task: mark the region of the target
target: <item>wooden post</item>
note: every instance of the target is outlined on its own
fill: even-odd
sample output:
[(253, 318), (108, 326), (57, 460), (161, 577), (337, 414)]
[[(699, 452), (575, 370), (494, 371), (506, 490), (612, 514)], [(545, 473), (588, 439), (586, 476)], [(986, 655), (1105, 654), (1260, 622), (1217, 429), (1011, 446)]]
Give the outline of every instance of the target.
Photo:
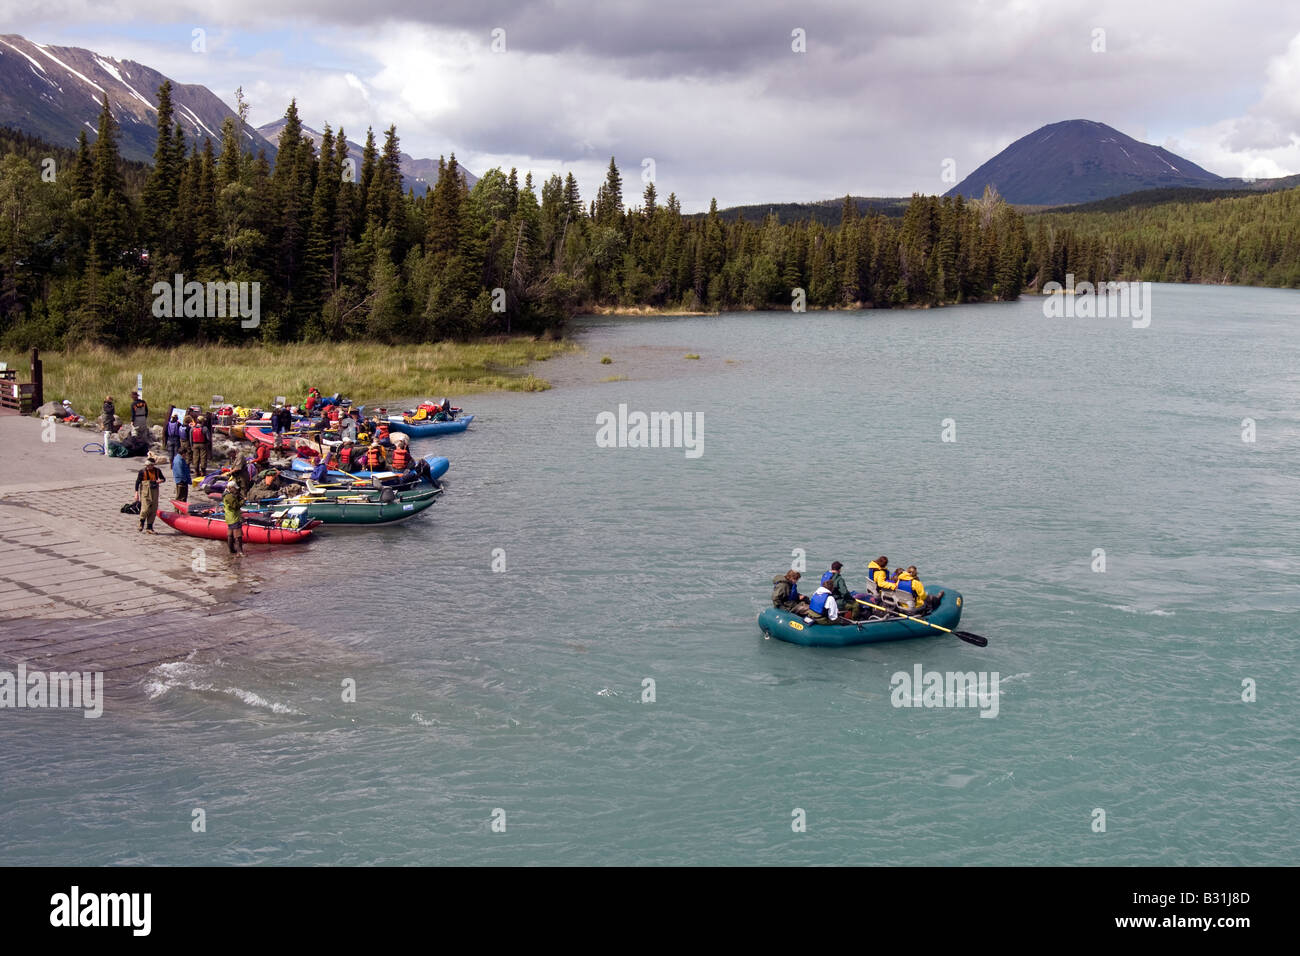
[(43, 384), (43, 363), (40, 358), (38, 349), (32, 347), (30, 361), (31, 381), (33, 385), (33, 408), (38, 408), (44, 403)]

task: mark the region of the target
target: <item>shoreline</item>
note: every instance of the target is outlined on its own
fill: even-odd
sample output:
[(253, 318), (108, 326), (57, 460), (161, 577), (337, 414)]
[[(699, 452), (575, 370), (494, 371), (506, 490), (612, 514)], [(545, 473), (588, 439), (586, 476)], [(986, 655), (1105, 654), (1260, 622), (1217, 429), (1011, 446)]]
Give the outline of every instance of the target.
[[(257, 560), (239, 565), (224, 555), (224, 543), (181, 536), (159, 521), (153, 537), (139, 533), (137, 516), (120, 514), (120, 506), (133, 498), (134, 477), (144, 459), (118, 459), (82, 451), (81, 429), (55, 425), (51, 442), (42, 421), (32, 417), (0, 414), (0, 441), (9, 452), (0, 463), (0, 667), (10, 671), (23, 662), (29, 670), (103, 671), (106, 696), (119, 699), (142, 695), (142, 678), (157, 665), (186, 659), (198, 650), (239, 647), (249, 653), (309, 636), (245, 605), (242, 597), (255, 593), (266, 577)], [(166, 502), (174, 489), (168, 472), (161, 499)]]

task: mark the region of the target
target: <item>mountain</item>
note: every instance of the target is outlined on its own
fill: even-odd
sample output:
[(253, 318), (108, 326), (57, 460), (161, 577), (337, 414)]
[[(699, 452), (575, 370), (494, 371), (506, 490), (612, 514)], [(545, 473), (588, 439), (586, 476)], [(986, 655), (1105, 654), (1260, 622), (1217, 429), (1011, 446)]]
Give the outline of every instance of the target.
[[(438, 160), (415, 159), (405, 152), (399, 152), (399, 164), (403, 177), (403, 191), (414, 190), (416, 195), (422, 195), (436, 182), (438, 173)], [(282, 118), (257, 128), (257, 132), (267, 139), (277, 144), (286, 120)], [(363, 161), (364, 146), (348, 139), (349, 157), (354, 160), (359, 175)], [(303, 125), (303, 133), (312, 139), (318, 151), (323, 138), (320, 132)], [(461, 170), (469, 189), (480, 179), (462, 166)], [(382, 149), (382, 137), (377, 135), (377, 148)]]
[[(80, 130), (85, 129), (92, 142), (97, 131), (102, 97), (108, 95), (111, 110), (120, 127), (119, 149), (124, 159), (151, 162), (156, 144), (157, 88), (168, 78), (157, 71), (131, 60), (117, 60), (85, 49), (42, 45), (15, 34), (0, 35), (0, 123), (42, 138), (56, 145), (74, 147)], [(197, 144), (210, 137), (218, 148), (222, 121), (236, 114), (218, 97), (203, 85), (173, 83), (172, 99), (177, 120)], [(243, 128), (246, 149), (253, 154), (263, 149), (273, 161), (277, 149), (248, 126)]]
[(1171, 187), (1239, 188), (1240, 180), (1228, 181), (1160, 147), (1142, 143), (1104, 124), (1087, 120), (1072, 120), (1046, 125), (1016, 141), (973, 172), (945, 195), (979, 198), (990, 184), (1009, 202), (1030, 205), (1060, 205), (1095, 201), (1135, 191)]
[[(840, 224), (844, 198), (838, 198), (799, 203), (791, 202), (744, 205), (724, 208), (718, 211), (719, 219), (728, 222), (743, 220), (756, 224), (762, 224), (771, 216), (775, 216), (780, 224), (784, 225), (795, 222), (808, 221), (833, 226)], [(851, 197), (860, 216), (880, 214), (893, 218), (902, 218), (909, 201), (905, 198)], [(687, 219), (701, 219), (707, 217), (706, 212), (687, 214)]]

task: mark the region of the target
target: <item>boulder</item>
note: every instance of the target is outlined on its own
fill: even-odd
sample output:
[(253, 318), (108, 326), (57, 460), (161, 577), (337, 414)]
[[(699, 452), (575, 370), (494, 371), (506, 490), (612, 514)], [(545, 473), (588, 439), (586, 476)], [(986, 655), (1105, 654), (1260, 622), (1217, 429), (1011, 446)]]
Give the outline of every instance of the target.
[(149, 428), (149, 434), (152, 441), (156, 443), (160, 443), (164, 441), (165, 435), (165, 428), (161, 425), (154, 425)]
[(36, 415), (41, 418), (52, 416), (62, 418), (66, 415), (60, 403), (46, 402), (36, 410)]

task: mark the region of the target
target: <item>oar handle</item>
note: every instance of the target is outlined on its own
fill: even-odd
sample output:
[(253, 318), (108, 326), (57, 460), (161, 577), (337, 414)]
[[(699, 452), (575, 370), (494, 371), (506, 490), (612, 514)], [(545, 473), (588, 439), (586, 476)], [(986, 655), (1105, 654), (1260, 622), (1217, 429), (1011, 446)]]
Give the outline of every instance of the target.
[(854, 600), (858, 603), (888, 613), (896, 614), (902, 618), (918, 622), (945, 632), (950, 634), (955, 632), (939, 625), (934, 624), (921, 618), (903, 614), (898, 611), (864, 601), (855, 597)]

